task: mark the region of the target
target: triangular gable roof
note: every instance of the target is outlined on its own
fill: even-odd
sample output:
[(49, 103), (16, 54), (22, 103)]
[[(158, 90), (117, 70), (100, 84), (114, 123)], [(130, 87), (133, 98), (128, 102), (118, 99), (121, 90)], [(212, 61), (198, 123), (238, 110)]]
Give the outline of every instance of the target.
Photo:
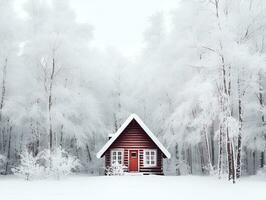
[(160, 142), (157, 138), (149, 129), (144, 123), (137, 115), (133, 113), (127, 119), (117, 131), (113, 136), (103, 147), (97, 154), (97, 158), (101, 158), (106, 151), (121, 134), (134, 118), (136, 121), (146, 133), (157, 146), (162, 152), (166, 157), (166, 158), (170, 158), (171, 156), (169, 152), (167, 150)]

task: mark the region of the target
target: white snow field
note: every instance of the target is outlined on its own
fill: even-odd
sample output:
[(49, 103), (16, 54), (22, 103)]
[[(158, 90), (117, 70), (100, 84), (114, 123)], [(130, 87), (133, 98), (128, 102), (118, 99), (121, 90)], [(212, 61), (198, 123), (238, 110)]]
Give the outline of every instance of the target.
[(135, 200), (139, 199), (152, 200), (164, 200), (168, 199), (185, 200), (206, 200), (210, 199), (221, 200), (237, 200), (235, 199), (247, 200), (266, 199), (266, 180), (261, 180), (249, 178), (243, 178), (241, 181), (234, 185), (224, 180), (218, 180), (212, 177), (182, 176), (178, 177), (170, 176), (118, 176), (108, 177), (102, 176), (98, 177), (80, 176), (73, 176), (58, 180), (45, 180), (25, 181), (13, 176), (6, 177), (4, 176), (0, 176), (0, 200), (81, 200), (86, 199), (101, 200), (105, 199), (106, 200)]

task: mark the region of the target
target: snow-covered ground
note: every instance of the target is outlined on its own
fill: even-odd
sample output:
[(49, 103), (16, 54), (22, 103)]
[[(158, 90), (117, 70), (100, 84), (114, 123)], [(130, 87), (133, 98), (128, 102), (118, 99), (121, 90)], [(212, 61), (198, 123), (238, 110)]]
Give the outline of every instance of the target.
[(235, 199), (247, 200), (266, 199), (266, 180), (260, 180), (253, 178), (243, 178), (239, 183), (234, 185), (224, 180), (217, 180), (216, 178), (208, 177), (184, 176), (179, 177), (169, 176), (130, 176), (108, 177), (98, 177), (78, 176), (68, 177), (61, 180), (45, 180), (25, 181), (13, 176), (0, 176), (0, 200), (79, 200), (88, 199), (99, 200), (103, 199), (107, 200), (122, 200), (141, 199), (164, 200), (168, 199), (179, 200), (206, 200), (210, 199), (215, 200), (237, 200)]

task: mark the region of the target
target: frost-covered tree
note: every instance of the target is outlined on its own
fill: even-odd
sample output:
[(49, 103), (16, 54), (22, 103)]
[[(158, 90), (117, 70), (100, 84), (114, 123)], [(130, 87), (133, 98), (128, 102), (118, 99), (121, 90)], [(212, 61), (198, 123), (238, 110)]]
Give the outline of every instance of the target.
[(0, 39), (1, 43), (0, 52), (0, 136), (0, 154), (3, 154), (7, 158), (4, 172), (6, 175), (9, 171), (10, 167), (13, 163), (11, 158), (13, 153), (11, 144), (12, 145), (14, 124), (18, 123), (17, 119), (13, 118), (11, 113), (15, 110), (10, 106), (15, 104), (14, 100), (11, 96), (16, 96), (16, 89), (13, 83), (13, 79), (17, 74), (16, 65), (18, 65), (18, 57), (20, 41), (23, 37), (23, 31), (22, 29), (21, 34), (17, 34), (17, 30), (21, 28), (21, 21), (16, 15), (14, 8), (14, 1), (1, 0), (0, 3), (0, 22), (1, 26), (0, 29)]
[(43, 152), (40, 154), (42, 159), (44, 159), (48, 165), (46, 172), (48, 176), (52, 176), (56, 178), (56, 179), (60, 179), (62, 176), (66, 176), (70, 174), (80, 165), (78, 159), (68, 154), (66, 151), (59, 147), (53, 151), (48, 150)]
[[(264, 163), (263, 131), (256, 125), (264, 123), (264, 115), (263, 84), (258, 77), (261, 73), (264, 54), (264, 32), (265, 20), (264, 16), (265, 6), (263, 1), (227, 1), (223, 0), (203, 1), (192, 0), (190, 1), (181, 1), (177, 10), (173, 13), (171, 29), (162, 34), (156, 34), (161, 32), (161, 26), (155, 26), (147, 32), (146, 38), (151, 41), (149, 37), (156, 35), (158, 45), (144, 52), (139, 64), (145, 73), (145, 85), (151, 85), (155, 88), (146, 92), (144, 99), (152, 98), (155, 105), (149, 103), (142, 105), (151, 106), (151, 116), (159, 116), (159, 123), (153, 123), (155, 127), (162, 122), (163, 131), (158, 131), (164, 134), (165, 141), (169, 146), (177, 162), (186, 161), (190, 167), (190, 173), (205, 173), (206, 166), (213, 166), (220, 175), (227, 174), (229, 179), (235, 181), (236, 177), (241, 175), (241, 166), (244, 172), (251, 173), (250, 168), (251, 163), (257, 163), (257, 157), (260, 157), (260, 164)], [(155, 24), (161, 24), (162, 20), (157, 18)], [(253, 158), (248, 157), (250, 153), (255, 152)], [(177, 165), (172, 162), (168, 163), (173, 167)], [(258, 150), (263, 152), (256, 156)], [(253, 110), (258, 104), (256, 113)], [(256, 115), (256, 120), (250, 120)], [(157, 108), (169, 108), (163, 110)], [(145, 87), (140, 86), (140, 90)]]
[(39, 157), (33, 155), (33, 152), (28, 152), (27, 150), (23, 150), (25, 151), (20, 155), (20, 163), (18, 167), (12, 169), (12, 170), (14, 174), (22, 177), (26, 180), (28, 181), (33, 179), (34, 178), (38, 178), (42, 177), (45, 173), (45, 168), (38, 163), (38, 161)]

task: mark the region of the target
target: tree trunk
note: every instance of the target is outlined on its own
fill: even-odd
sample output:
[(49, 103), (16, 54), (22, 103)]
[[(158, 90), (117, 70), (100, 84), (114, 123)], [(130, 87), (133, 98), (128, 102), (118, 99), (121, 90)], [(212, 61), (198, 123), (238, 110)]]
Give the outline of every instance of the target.
[(52, 113), (51, 113), (53, 101), (52, 103), (52, 92), (54, 79), (55, 69), (55, 60), (53, 57), (52, 64), (52, 71), (50, 77), (50, 79), (49, 93), (48, 102), (49, 118), (49, 139), (50, 147), (49, 145), (51, 152), (53, 149), (53, 136), (52, 119)]
[(223, 156), (222, 158), (223, 148), (223, 143), (222, 139), (223, 139), (222, 127), (220, 125), (219, 136), (219, 153), (218, 157), (219, 155), (218, 160), (218, 174), (219, 178), (221, 178), (222, 172), (222, 162), (223, 162), (222, 160)]
[[(260, 107), (261, 117), (262, 127), (266, 126), (265, 125), (265, 116), (263, 111), (264, 107), (264, 102), (263, 91), (262, 76), (260, 72), (259, 75), (259, 92), (258, 96)], [(260, 156), (260, 167), (263, 168), (265, 163), (264, 162), (264, 154), (266, 143), (266, 132), (265, 134), (264, 129), (261, 129), (264, 131), (262, 132), (264, 143), (264, 148), (261, 153)]]
[(86, 148), (88, 157), (86, 158), (88, 158), (87, 161), (90, 162), (92, 161), (91, 153), (89, 148), (88, 144), (86, 144)]
[(241, 160), (242, 142), (242, 132), (243, 120), (242, 115), (243, 117), (242, 108), (242, 93), (240, 87), (240, 80), (238, 76), (238, 111), (239, 125), (239, 129), (237, 141), (237, 159), (236, 164), (237, 162), (236, 171), (236, 178), (240, 178), (241, 174)]
[(213, 170), (212, 161), (211, 163), (211, 158), (210, 149), (208, 136), (206, 128), (204, 130), (204, 134), (205, 146), (207, 153), (208, 164), (208, 168), (209, 172)]
[(2, 86), (1, 98), (0, 103), (0, 123), (2, 120), (2, 111), (4, 104), (5, 97), (6, 91), (6, 82), (7, 66), (7, 59), (6, 57), (5, 62), (3, 67), (3, 71)]
[(65, 126), (61, 125), (61, 129), (60, 138), (60, 146), (63, 147), (63, 127)]
[(188, 145), (187, 154), (187, 158), (190, 169), (190, 174), (193, 174), (192, 157), (191, 146), (192, 145)]
[(36, 122), (36, 145), (35, 152), (35, 156), (39, 153), (40, 149), (40, 137), (39, 126), (39, 122)]
[(7, 176), (8, 172), (8, 170), (11, 154), (11, 141), (12, 137), (11, 139), (12, 130), (12, 126), (10, 126), (9, 131), (8, 147), (7, 154), (7, 160), (5, 169), (5, 173)]
[(202, 174), (205, 174), (205, 169), (204, 154), (204, 150), (203, 145), (204, 144), (200, 143), (198, 145), (200, 160), (201, 166), (201, 170)]
[(232, 178), (232, 157), (231, 144), (229, 136), (229, 131), (227, 127), (227, 153), (228, 169), (228, 180), (230, 181)]
[(242, 144), (242, 140), (241, 142), (242, 138), (241, 133), (239, 133), (238, 137), (237, 152), (237, 159), (236, 174), (236, 178), (240, 178), (241, 174), (241, 156)]
[(2, 72), (3, 76), (2, 77), (2, 87), (0, 103), (0, 135), (1, 133), (0, 140), (0, 152), (4, 153), (5, 151), (5, 137), (3, 127), (2, 112), (4, 105), (5, 98), (6, 94), (6, 82), (7, 66), (7, 58), (6, 58), (4, 63)]
[(260, 157), (260, 168), (264, 168), (264, 162), (265, 164), (264, 159), (264, 151), (262, 151)]
[(215, 135), (214, 131), (215, 133), (214, 128), (214, 124), (212, 124), (212, 128), (210, 133), (211, 141), (211, 156), (212, 166), (216, 165), (215, 164), (215, 153), (214, 140), (214, 135)]
[(231, 141), (231, 153), (232, 159), (231, 157), (232, 162), (231, 164), (232, 176), (232, 180), (234, 184), (236, 181), (236, 176), (235, 161), (235, 154), (234, 150), (233, 141)]
[[(178, 143), (176, 143), (175, 148), (176, 162), (176, 167), (179, 163), (180, 165), (179, 151)], [(181, 175), (180, 168), (181, 167), (177, 167), (176, 172), (176, 173), (179, 177)]]
[(255, 176), (256, 172), (256, 151), (254, 150), (252, 154), (253, 160), (253, 173)]

